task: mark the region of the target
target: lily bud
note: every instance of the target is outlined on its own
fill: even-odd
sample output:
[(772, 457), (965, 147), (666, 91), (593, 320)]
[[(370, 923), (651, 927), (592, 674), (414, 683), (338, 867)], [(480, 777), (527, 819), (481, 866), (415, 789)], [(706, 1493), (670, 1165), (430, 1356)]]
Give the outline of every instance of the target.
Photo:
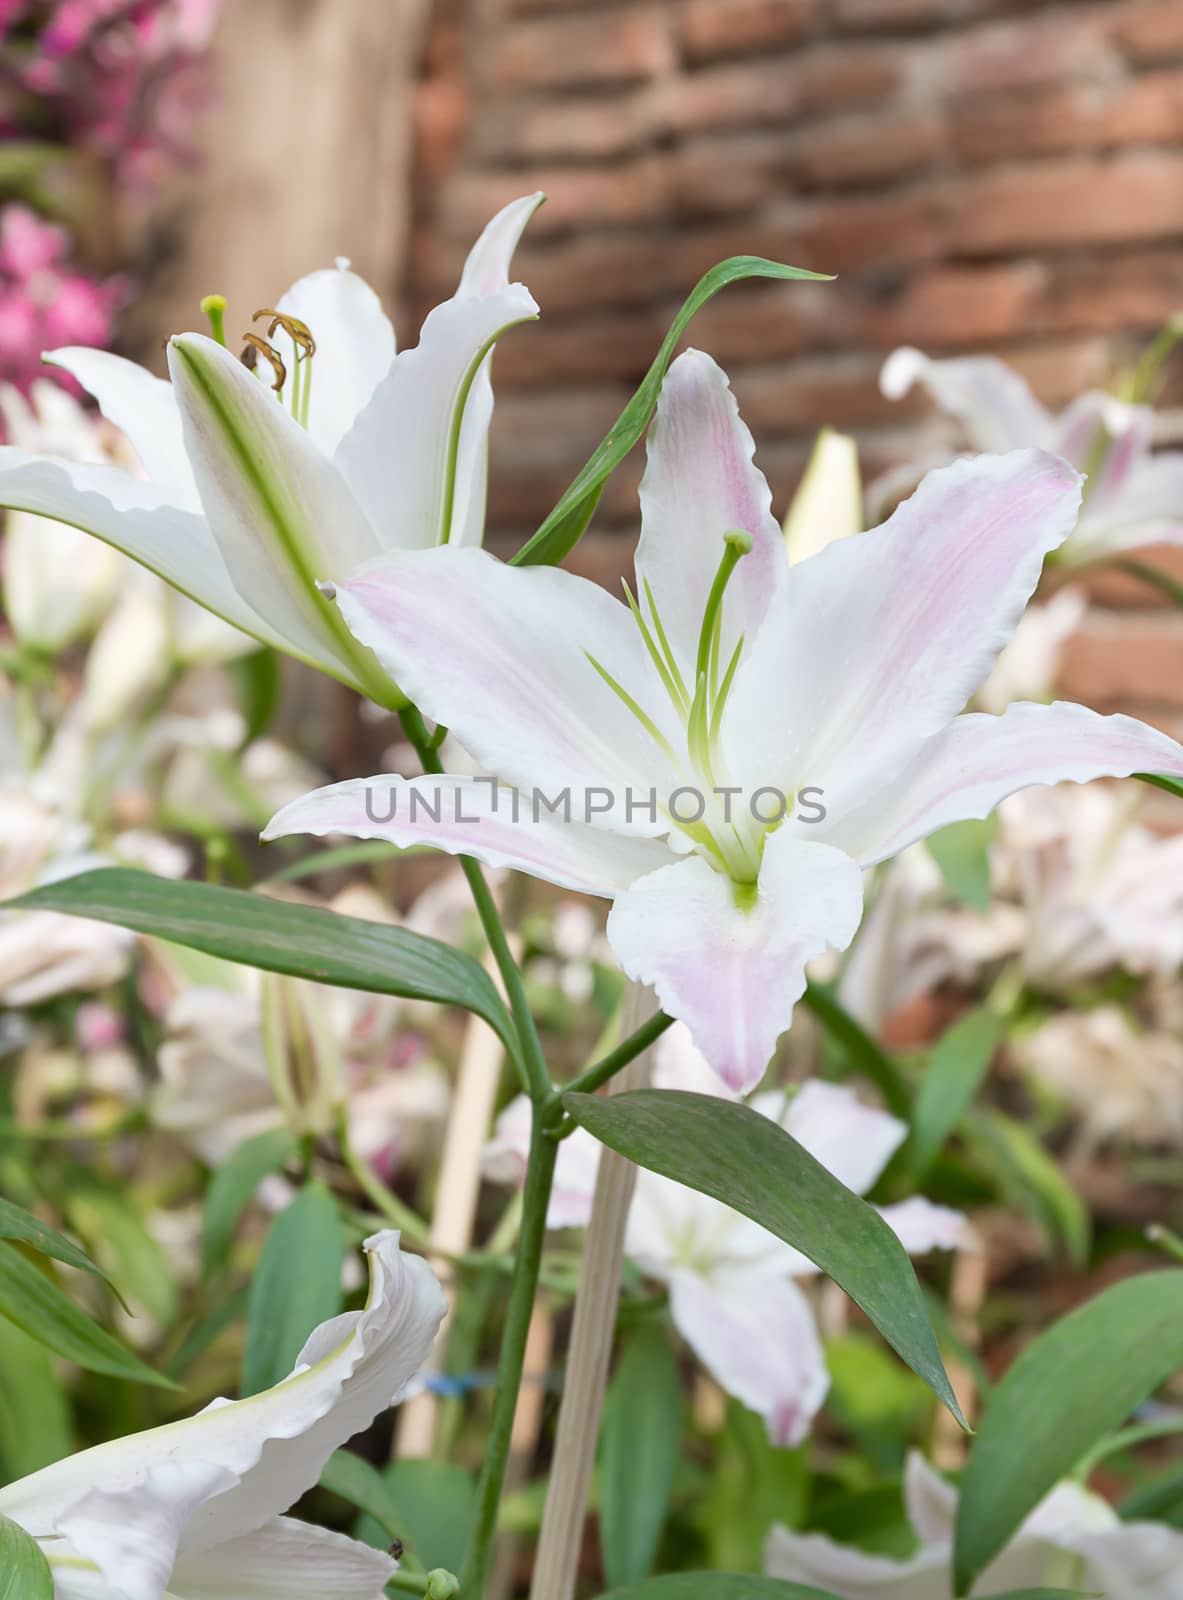
[(321, 1137), (331, 1131), (345, 1096), (341, 1054), (328, 1022), (326, 1011), (316, 987), (302, 980), (269, 973), (263, 976), (261, 988), (262, 1029), (265, 1057), (274, 1092), (291, 1129), (299, 1136)]
[(853, 437), (823, 428), (818, 436), (808, 464), (785, 518), (783, 526), (790, 564), (795, 564), (817, 553), (831, 543), (864, 529), (861, 480), (856, 442)]

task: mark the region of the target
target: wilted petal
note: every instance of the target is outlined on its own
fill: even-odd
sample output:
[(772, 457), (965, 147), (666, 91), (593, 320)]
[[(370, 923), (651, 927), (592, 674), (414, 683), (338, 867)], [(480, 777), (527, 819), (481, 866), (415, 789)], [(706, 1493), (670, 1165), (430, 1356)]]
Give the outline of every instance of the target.
[[(774, 778), (821, 787), (828, 811), (846, 810), (950, 722), (985, 678), (1019, 621), (1047, 557), (1071, 532), (1079, 506), (1080, 478), (1065, 462), (1038, 451), (1022, 451), (1000, 457), (982, 456), (933, 472), (881, 528), (834, 543), (793, 571), (785, 602), (758, 637), (752, 655), (739, 669), (724, 729), (736, 782), (768, 783)], [(768, 773), (769, 751), (777, 752), (778, 773)]]
[(474, 856), (492, 866), (513, 868), (579, 892), (609, 896), (623, 892), (636, 878), (670, 861), (669, 848), (655, 840), (627, 837), (550, 815), (529, 795), (488, 779), (428, 775), (409, 780), (394, 774), (341, 782), (303, 796), (276, 813), (262, 835), (267, 840), (302, 833), (387, 840), (399, 846), (428, 845), (448, 853)]
[(670, 1306), (674, 1324), (721, 1387), (763, 1418), (772, 1444), (787, 1449), (800, 1443), (807, 1435), (829, 1388), (829, 1378), (814, 1317), (802, 1291), (787, 1278), (740, 1272), (717, 1272), (708, 1279), (685, 1269), (670, 1275)]
[(614, 905), (608, 921), (608, 937), (626, 973), (654, 987), (665, 1011), (685, 1022), (704, 1057), (734, 1091), (743, 1092), (758, 1083), (805, 987), (805, 964), (828, 948), (843, 949), (857, 929), (862, 903), (862, 876), (855, 863), (841, 852), (800, 840), (783, 827), (767, 839), (754, 904), (740, 907), (733, 882), (695, 855), (639, 879)]
[(648, 615), (643, 585), (650, 584), (663, 627), (691, 684), (699, 636), (709, 595), (725, 551), (724, 534), (741, 529), (753, 537), (753, 548), (739, 563), (725, 595), (720, 656), (725, 665), (741, 632), (752, 638), (787, 573), (783, 541), (771, 509), (771, 494), (764, 476), (753, 464), (754, 442), (740, 415), (726, 375), (708, 355), (689, 349), (673, 363), (662, 386), (647, 444), (647, 466), (640, 490), (642, 524), (636, 559), (640, 603)]
[[(553, 795), (570, 786), (577, 808), (591, 790), (614, 791), (620, 800), (611, 813), (611, 826), (655, 835), (669, 824), (647, 815), (643, 804), (653, 782), (665, 790), (661, 750), (588, 660), (593, 656), (654, 715), (665, 698), (627, 608), (594, 584), (554, 567), (511, 568), (480, 549), (448, 549), (388, 556), (337, 590), (342, 613), (351, 630), (427, 713), (454, 732), (479, 766), (527, 789), (537, 783)], [(620, 790), (634, 791), (635, 813), (626, 818)]]
[(1030, 786), (1147, 772), (1183, 777), (1183, 748), (1171, 738), (1126, 715), (1104, 716), (1075, 703), (1057, 702), (1047, 706), (1018, 702), (999, 718), (977, 713), (957, 717), (946, 731), (936, 736), (890, 784), (867, 790), (865, 801), (844, 815), (836, 813), (818, 827), (826, 840), (852, 853), (866, 865), (892, 857), (911, 843), (956, 821), (987, 816), (1005, 796)]
[(322, 1527), (287, 1518), (276, 1518), (253, 1532), (199, 1554), (181, 1557), (169, 1587), (177, 1600), (288, 1600), (306, 1594), (320, 1600), (383, 1600), (386, 1585), (398, 1564), (382, 1551)]
[(1057, 449), (1054, 425), (1047, 411), (1034, 397), (1022, 376), (992, 356), (933, 360), (914, 348), (904, 347), (893, 352), (882, 368), (879, 387), (888, 399), (900, 399), (919, 381), (939, 407), (963, 423), (973, 445), (980, 451), (999, 452), (1032, 447)]
[(211, 339), (188, 333), (169, 342), (169, 361), (189, 454), (209, 522), (232, 580), (294, 651), (361, 686), (381, 677), (349, 636), (331, 602), (316, 590), (318, 582), (340, 578), (378, 553), (379, 543), (342, 477), (298, 423), (287, 414), (270, 387)]
[[(305, 323), (315, 340), (316, 352), (312, 360), (307, 425), (311, 437), (327, 455), (331, 455), (390, 368), (396, 353), (395, 332), (374, 290), (342, 259), (332, 268), (315, 271), (301, 278), (282, 296), (276, 309)], [(287, 360), (288, 370), (283, 393), (284, 404), (290, 408), (295, 360)], [(274, 342), (281, 348), (288, 342), (282, 330), (277, 330)], [(280, 348), (286, 361), (290, 351)]]
[(817, 553), (831, 543), (859, 532), (864, 528), (863, 501), (857, 442), (853, 437), (824, 427), (819, 434), (803, 476), (784, 520), (783, 530), (790, 563), (795, 564)]

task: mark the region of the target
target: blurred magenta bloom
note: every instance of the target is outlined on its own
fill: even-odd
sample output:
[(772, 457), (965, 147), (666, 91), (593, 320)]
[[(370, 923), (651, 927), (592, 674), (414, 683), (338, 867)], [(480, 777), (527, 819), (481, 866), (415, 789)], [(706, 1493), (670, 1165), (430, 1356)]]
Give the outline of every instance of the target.
[(0, 209), (0, 378), (26, 391), (33, 380), (42, 374), (41, 352), (62, 345), (104, 346), (111, 338), (113, 316), (123, 288), (117, 280), (100, 283), (70, 263), (70, 237), (63, 228), (46, 222), (26, 206), (13, 203)]

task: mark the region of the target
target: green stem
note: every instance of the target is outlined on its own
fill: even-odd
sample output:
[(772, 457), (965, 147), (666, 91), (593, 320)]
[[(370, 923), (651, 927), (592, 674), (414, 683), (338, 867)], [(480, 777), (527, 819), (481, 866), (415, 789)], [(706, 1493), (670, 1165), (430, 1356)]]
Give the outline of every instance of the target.
[(561, 1105), (562, 1096), (568, 1093), (592, 1093), (601, 1087), (657, 1040), (671, 1026), (674, 1019), (663, 1012), (658, 1012), (620, 1043), (617, 1047), (554, 1093), (551, 1106)]
[[(537, 1106), (549, 1100), (554, 1090), (520, 972), (512, 952), (494, 900), (479, 863), (473, 857), (461, 856), (460, 860), (487, 940), (505, 988), (518, 1037), (520, 1064), (531, 1099)], [(407, 706), (398, 713), (404, 732), (416, 750), (426, 773), (438, 774), (443, 771), (442, 763), (421, 714), (415, 706)]]
[(546, 1132), (544, 1108), (536, 1104), (524, 1189), (522, 1224), (497, 1373), (493, 1415), (478, 1489), (476, 1517), (462, 1574), (462, 1592), (467, 1600), (479, 1600), (485, 1591), (499, 1509), (509, 1457), (514, 1416), (523, 1375), (528, 1331), (540, 1273), (548, 1207), (559, 1146)]

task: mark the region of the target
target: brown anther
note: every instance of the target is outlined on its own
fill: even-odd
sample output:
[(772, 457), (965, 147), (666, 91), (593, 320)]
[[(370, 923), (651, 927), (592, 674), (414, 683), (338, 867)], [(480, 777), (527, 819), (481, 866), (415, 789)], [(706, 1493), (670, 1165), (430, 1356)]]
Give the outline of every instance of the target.
[(242, 358), (245, 364), (253, 368), (257, 364), (257, 360), (260, 355), (269, 362), (275, 374), (275, 380), (272, 385), (275, 392), (282, 393), (287, 377), (287, 372), (285, 364), (278, 352), (260, 335), (253, 332), (245, 332), (242, 337), (248, 348), (243, 353)]
[(300, 319), (272, 308), (264, 308), (255, 313), (252, 320), (257, 322), (263, 318), (271, 318), (267, 335), (268, 339), (274, 339), (277, 329), (282, 327), (299, 349), (308, 357), (314, 356), (316, 349), (315, 340), (308, 326)]

